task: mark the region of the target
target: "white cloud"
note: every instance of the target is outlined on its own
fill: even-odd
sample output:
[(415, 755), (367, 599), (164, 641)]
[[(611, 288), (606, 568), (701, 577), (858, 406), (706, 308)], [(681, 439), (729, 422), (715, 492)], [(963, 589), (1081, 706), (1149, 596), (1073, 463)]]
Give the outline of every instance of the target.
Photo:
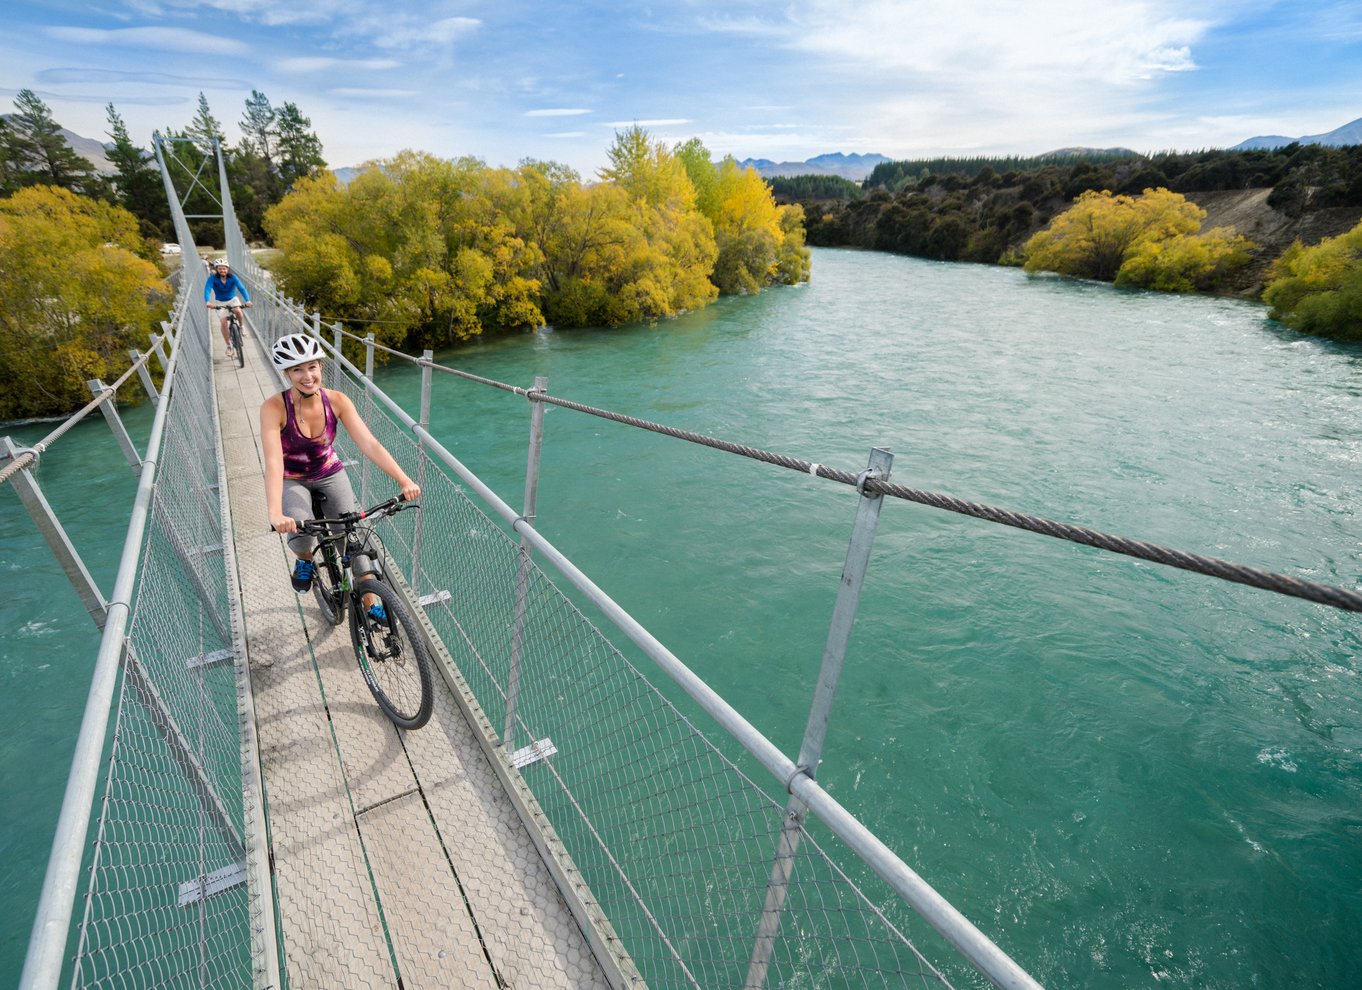
[(330, 89), (326, 91), (331, 95), (347, 99), (404, 99), (421, 96), (421, 91), (408, 89), (352, 87)]
[(593, 111), (587, 109), (571, 108), (547, 108), (543, 109), (529, 110), (524, 112), (523, 116), (530, 117), (561, 117), (587, 115)]
[(370, 17), (358, 18), (348, 27), (347, 32), (365, 35), (375, 47), (388, 50), (409, 51), (444, 47), (458, 39), (476, 31), (483, 23), (478, 19), (459, 16), (430, 21), (418, 15), (401, 14), (390, 10)]
[(690, 118), (660, 118), (656, 119), (643, 119), (623, 121), (606, 122), (602, 126), (616, 129), (636, 126), (643, 127), (663, 127), (684, 125), (692, 122)]
[[(78, 94), (58, 93), (39, 89), (32, 92), (51, 106), (69, 107), (87, 105), (103, 109), (109, 102), (108, 94)], [(159, 96), (155, 97), (132, 97), (120, 98), (117, 102), (120, 108), (126, 105), (163, 107), (185, 105), (192, 103), (188, 97)], [(83, 137), (99, 134), (105, 118), (101, 111), (84, 122), (69, 121), (74, 125), (70, 128)], [(19, 89), (0, 88), (0, 95), (17, 96)]]
[(45, 33), (57, 40), (76, 44), (148, 49), (170, 52), (212, 54), (243, 54), (250, 50), (243, 42), (187, 29), (158, 27), (103, 29), (72, 27), (47, 27)]
[(274, 63), (275, 68), (282, 72), (294, 74), (303, 74), (323, 72), (382, 71), (398, 68), (402, 65), (401, 61), (392, 58), (348, 59), (326, 56), (300, 57), (283, 58)]
[(807, 52), (859, 71), (943, 75), (948, 79), (974, 75), (1024, 86), (1033, 73), (1064, 72), (1072, 82), (1087, 81), (1120, 85), (1170, 71), (1181, 71), (1194, 67), (1191, 48), (1212, 26), (1213, 18), (1190, 19), (1181, 13), (1183, 6), (1170, 0), (1106, 0), (1096, 12), (1087, 0), (1033, 0), (1025, 4), (946, 4), (925, 0), (862, 0), (853, 6), (842, 0), (810, 0), (789, 7), (786, 16), (740, 15), (703, 20), (701, 25), (711, 31), (761, 37), (782, 47)]
[(293, 2), (278, 0), (127, 0), (126, 7), (141, 16), (161, 19), (186, 13), (195, 14), (208, 10), (214, 10), (238, 19), (270, 26), (280, 26), (298, 24), (325, 24), (335, 19), (335, 11)]
[[(813, 150), (863, 150), (907, 157), (940, 153), (1037, 152), (1072, 143), (1121, 143), (1121, 134), (1157, 132), (1165, 116), (1147, 112), (1163, 78), (1196, 70), (1196, 48), (1231, 9), (1224, 0), (1206, 0), (1194, 9), (1179, 0), (1105, 0), (1098, 11), (1086, 0), (1029, 0), (1027, 4), (994, 2), (948, 5), (920, 0), (814, 0), (775, 9), (760, 0), (728, 0), (729, 17), (700, 22), (705, 30), (741, 37), (744, 47), (762, 46), (787, 65), (793, 52), (809, 77), (820, 80), (807, 115), (823, 125), (804, 129)], [(760, 141), (744, 137), (742, 147), (760, 148)], [(874, 135), (865, 146), (855, 144), (861, 135)]]
[(163, 73), (60, 67), (40, 71), (36, 76), (43, 81), (56, 84), (77, 83), (102, 83), (106, 84), (135, 83), (180, 87), (219, 88), (236, 88), (243, 85), (241, 80), (222, 77), (194, 76), (180, 76)]

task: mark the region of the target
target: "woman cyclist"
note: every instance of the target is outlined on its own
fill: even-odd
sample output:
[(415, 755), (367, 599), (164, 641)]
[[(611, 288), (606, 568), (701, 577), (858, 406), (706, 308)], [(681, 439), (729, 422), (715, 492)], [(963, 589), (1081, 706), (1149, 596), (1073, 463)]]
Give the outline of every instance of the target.
[[(265, 400), (260, 411), (266, 499), (270, 524), (275, 531), (289, 534), (289, 548), (297, 557), (291, 581), (297, 593), (309, 592), (315, 571), (312, 556), (316, 546), (315, 537), (298, 532), (297, 520), (312, 518), (312, 493), (325, 494), (325, 514), (331, 518), (356, 509), (354, 494), (341, 461), (333, 447), (338, 424), (343, 424), (359, 450), (398, 484), (403, 500), (415, 500), (422, 492), (368, 429), (346, 393), (321, 387), (323, 349), (315, 339), (299, 332), (281, 337), (272, 348), (273, 363), (288, 377), (290, 388)], [(351, 564), (357, 577), (372, 570), (368, 557), (357, 557)], [(384, 619), (382, 603), (375, 600), (365, 603), (374, 619)]]

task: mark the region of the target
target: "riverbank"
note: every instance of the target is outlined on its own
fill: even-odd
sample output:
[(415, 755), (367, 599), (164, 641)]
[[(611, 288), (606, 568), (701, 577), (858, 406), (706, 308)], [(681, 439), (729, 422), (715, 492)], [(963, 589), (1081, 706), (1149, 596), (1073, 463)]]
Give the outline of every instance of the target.
[(1257, 300), (1261, 295), (1270, 265), (1296, 240), (1307, 246), (1317, 244), (1325, 238), (1339, 236), (1362, 222), (1362, 206), (1332, 207), (1309, 210), (1294, 217), (1268, 204), (1272, 188), (1189, 192), (1185, 197), (1207, 212), (1202, 230), (1220, 227), (1231, 227), (1257, 244), (1252, 264), (1237, 277), (1233, 289), (1234, 295)]

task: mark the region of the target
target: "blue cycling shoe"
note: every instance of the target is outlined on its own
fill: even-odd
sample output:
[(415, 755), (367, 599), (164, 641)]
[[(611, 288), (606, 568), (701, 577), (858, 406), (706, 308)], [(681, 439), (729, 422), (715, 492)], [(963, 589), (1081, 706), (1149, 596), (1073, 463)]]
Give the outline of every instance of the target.
[(369, 607), (366, 614), (372, 621), (386, 623), (387, 619), (387, 614), (383, 602), (376, 602)]
[(294, 590), (299, 593), (305, 593), (310, 590), (315, 572), (315, 566), (311, 560), (299, 559), (296, 563), (291, 579)]

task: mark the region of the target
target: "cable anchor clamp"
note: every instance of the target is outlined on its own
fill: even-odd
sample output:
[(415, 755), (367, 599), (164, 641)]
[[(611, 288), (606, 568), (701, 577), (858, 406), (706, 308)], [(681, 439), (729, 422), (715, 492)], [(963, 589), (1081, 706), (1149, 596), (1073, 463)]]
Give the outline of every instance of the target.
[(873, 469), (867, 468), (858, 474), (855, 487), (857, 492), (862, 498), (882, 498), (882, 493), (868, 493), (865, 486), (868, 481), (873, 479), (878, 480), (880, 476), (879, 472)]

